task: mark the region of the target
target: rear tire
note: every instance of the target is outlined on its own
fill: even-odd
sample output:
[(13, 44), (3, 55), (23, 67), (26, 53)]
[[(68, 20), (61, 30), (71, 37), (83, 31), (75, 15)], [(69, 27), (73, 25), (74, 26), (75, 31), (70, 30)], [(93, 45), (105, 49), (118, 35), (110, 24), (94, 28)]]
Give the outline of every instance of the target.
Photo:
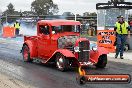
[(59, 53), (57, 54), (56, 55), (56, 66), (58, 70), (62, 71), (62, 72), (67, 70), (68, 66), (68, 61), (65, 56)]
[(95, 66), (98, 68), (105, 68), (107, 63), (107, 55), (106, 54), (102, 54), (104, 55), (99, 56), (97, 64)]
[(32, 62), (34, 60), (30, 58), (30, 51), (28, 46), (26, 45), (24, 45), (22, 50), (23, 58), (24, 62)]

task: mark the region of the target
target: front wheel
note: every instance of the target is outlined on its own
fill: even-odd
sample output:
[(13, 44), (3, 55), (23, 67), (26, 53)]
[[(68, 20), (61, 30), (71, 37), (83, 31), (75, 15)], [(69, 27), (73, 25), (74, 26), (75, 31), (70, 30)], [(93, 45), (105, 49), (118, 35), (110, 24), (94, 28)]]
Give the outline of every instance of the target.
[(107, 55), (105, 54), (100, 56), (99, 56), (97, 64), (95, 66), (98, 68), (105, 68), (107, 63)]
[(30, 58), (30, 51), (28, 46), (26, 45), (24, 45), (22, 49), (23, 59), (25, 62), (32, 62), (34, 60)]
[(67, 69), (68, 63), (67, 64), (68, 61), (65, 56), (59, 53), (57, 54), (56, 55), (56, 65), (57, 69), (61, 71), (65, 71)]

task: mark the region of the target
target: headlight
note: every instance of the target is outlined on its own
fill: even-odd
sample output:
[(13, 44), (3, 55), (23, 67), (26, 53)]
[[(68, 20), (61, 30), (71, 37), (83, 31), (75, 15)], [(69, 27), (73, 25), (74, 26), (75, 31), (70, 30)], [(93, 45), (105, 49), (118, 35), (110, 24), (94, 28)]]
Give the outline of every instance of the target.
[(76, 52), (80, 52), (79, 49), (79, 47), (77, 46), (75, 47), (74, 48), (75, 53)]
[(93, 51), (97, 51), (98, 50), (97, 46), (93, 46), (92, 49)]

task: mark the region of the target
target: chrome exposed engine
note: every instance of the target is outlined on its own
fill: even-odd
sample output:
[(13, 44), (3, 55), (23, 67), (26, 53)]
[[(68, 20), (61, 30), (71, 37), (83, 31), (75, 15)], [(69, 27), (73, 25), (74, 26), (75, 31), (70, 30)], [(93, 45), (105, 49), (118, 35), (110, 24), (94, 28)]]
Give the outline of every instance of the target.
[(81, 62), (87, 62), (89, 60), (90, 54), (90, 44), (88, 40), (87, 39), (82, 41), (78, 42), (78, 46), (75, 46), (76, 41), (79, 39), (80, 40), (79, 36), (62, 36), (64, 37), (60, 37), (58, 40), (58, 48), (65, 49), (67, 49), (76, 53), (78, 53), (78, 61)]
[(70, 50), (74, 48), (74, 45), (76, 41), (79, 37), (80, 36), (62, 36), (64, 37), (60, 37), (58, 40), (58, 48), (62, 48), (65, 49), (63, 48), (69, 49), (70, 49)]

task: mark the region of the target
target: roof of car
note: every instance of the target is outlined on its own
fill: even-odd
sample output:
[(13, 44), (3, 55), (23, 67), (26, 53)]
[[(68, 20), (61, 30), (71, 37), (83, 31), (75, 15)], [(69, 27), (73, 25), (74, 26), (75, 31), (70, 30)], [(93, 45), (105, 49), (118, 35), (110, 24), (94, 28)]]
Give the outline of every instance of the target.
[(70, 20), (42, 20), (37, 22), (40, 24), (48, 24), (53, 26), (66, 25), (78, 25), (82, 24), (78, 21)]

